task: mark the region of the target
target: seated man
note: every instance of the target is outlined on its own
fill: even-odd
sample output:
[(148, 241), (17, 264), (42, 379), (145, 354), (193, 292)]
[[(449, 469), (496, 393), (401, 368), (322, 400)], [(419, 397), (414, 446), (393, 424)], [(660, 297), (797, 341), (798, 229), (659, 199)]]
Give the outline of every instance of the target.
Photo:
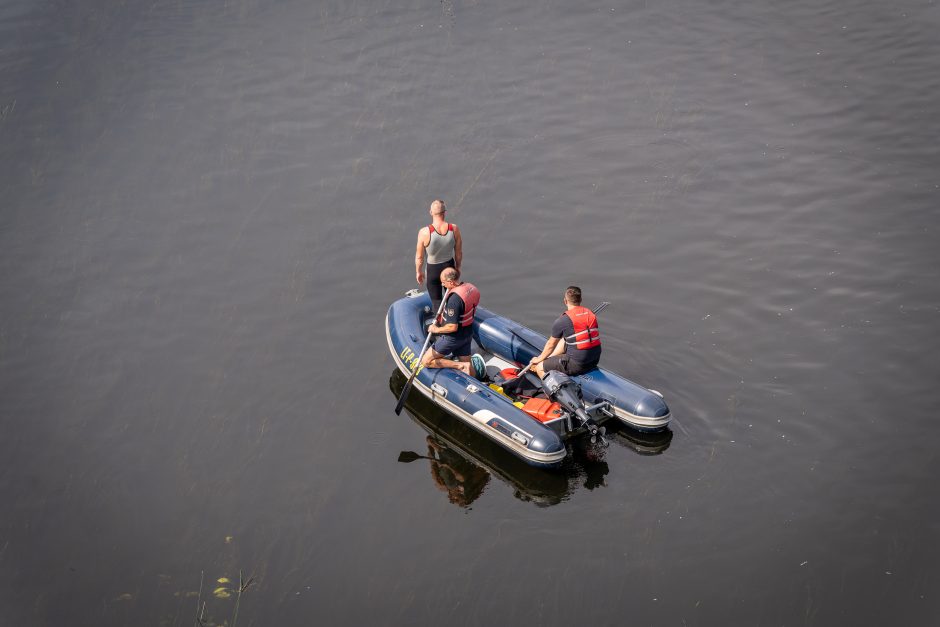
[(552, 331), (541, 353), (529, 361), (540, 378), (544, 378), (546, 371), (557, 370), (573, 376), (585, 373), (597, 367), (601, 353), (600, 336), (596, 318), (591, 310), (581, 306), (581, 289), (576, 286), (569, 286), (565, 292), (564, 301), (567, 309), (553, 324)]
[(454, 268), (446, 268), (440, 275), (442, 286), (448, 291), (441, 315), (428, 329), (429, 333), (439, 334), (437, 338), (422, 357), (421, 363), (423, 367), (438, 368), (456, 368), (469, 375), (481, 378), (485, 372), (482, 357), (475, 355), (472, 364), (470, 356), (474, 315), (480, 299), (480, 293), (473, 284), (459, 281), (460, 273)]

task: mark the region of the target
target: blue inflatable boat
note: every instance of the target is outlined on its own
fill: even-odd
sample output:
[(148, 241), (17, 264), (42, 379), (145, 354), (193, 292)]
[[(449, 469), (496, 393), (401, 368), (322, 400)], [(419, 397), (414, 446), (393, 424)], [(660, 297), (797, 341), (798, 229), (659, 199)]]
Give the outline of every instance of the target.
[[(532, 465), (546, 467), (561, 465), (568, 452), (566, 441), (582, 435), (603, 439), (603, 423), (612, 418), (638, 431), (654, 432), (664, 430), (672, 417), (662, 395), (601, 368), (573, 377), (552, 371), (540, 382), (532, 372), (516, 379), (517, 370), (542, 351), (546, 338), (522, 325), (480, 307), (476, 312), (473, 327), (473, 350), (484, 358), (487, 376), (482, 381), (451, 368), (420, 368), (419, 358), (426, 336), (425, 329), (432, 315), (430, 299), (426, 293), (413, 290), (391, 305), (386, 316), (386, 332), (389, 348), (398, 368), (408, 377), (417, 369), (411, 393), (419, 392), (448, 412)], [(532, 386), (520, 391), (520, 384)]]
[[(552, 506), (568, 500), (581, 487), (592, 489), (605, 483), (609, 470), (603, 454), (583, 438), (569, 443), (569, 455), (558, 472), (546, 472), (527, 463), (475, 429), (454, 417), (422, 394), (409, 394), (403, 407), (408, 416), (428, 434), (418, 452), (403, 450), (399, 455), (398, 462), (428, 464), (435, 486), (445, 492), (450, 502), (466, 508), (494, 483), (490, 478), (494, 478), (510, 488), (515, 498), (542, 507)], [(614, 421), (608, 421), (606, 437), (610, 442), (641, 456), (658, 456), (668, 450), (673, 434), (669, 428), (654, 432), (637, 431)], [(395, 399), (401, 397), (407, 378), (396, 366), (390, 374), (389, 387)]]

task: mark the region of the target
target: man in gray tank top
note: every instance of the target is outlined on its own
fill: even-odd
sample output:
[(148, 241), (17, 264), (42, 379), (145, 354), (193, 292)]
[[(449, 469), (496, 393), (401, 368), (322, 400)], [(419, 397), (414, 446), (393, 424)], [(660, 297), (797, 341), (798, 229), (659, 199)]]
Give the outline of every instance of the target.
[(429, 209), (432, 221), (430, 225), (421, 228), (418, 233), (415, 259), (416, 279), (419, 284), (425, 282), (424, 263), (427, 255), (426, 287), (432, 302), (433, 311), (436, 311), (442, 299), (443, 290), (439, 274), (448, 267), (460, 270), (462, 259), (462, 239), (459, 227), (445, 221), (446, 207), (443, 201), (438, 199), (432, 202)]

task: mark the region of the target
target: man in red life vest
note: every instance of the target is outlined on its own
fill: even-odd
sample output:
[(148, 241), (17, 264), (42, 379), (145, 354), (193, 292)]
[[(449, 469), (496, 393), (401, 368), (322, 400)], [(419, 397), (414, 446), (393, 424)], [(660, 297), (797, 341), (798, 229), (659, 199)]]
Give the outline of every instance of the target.
[(569, 286), (565, 293), (564, 300), (567, 310), (553, 323), (552, 332), (540, 354), (529, 361), (540, 378), (548, 371), (557, 370), (572, 376), (582, 374), (597, 367), (601, 353), (601, 343), (596, 317), (591, 310), (581, 306), (582, 293), (578, 286)]
[[(436, 333), (438, 337), (422, 357), (422, 365), (431, 368), (455, 368), (471, 376), (479, 376), (471, 362), (471, 348), (473, 319), (480, 299), (480, 293), (474, 285), (459, 280), (460, 274), (456, 268), (446, 268), (440, 275), (442, 284), (449, 292), (440, 317), (428, 329), (429, 333)], [(482, 358), (477, 358), (482, 365)]]

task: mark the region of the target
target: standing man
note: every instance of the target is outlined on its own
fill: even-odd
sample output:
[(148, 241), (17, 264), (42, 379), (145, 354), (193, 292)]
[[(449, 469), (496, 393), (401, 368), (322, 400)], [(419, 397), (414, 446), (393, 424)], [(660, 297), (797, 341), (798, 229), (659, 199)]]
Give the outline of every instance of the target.
[(432, 221), (430, 225), (421, 228), (418, 233), (415, 259), (416, 279), (419, 284), (425, 282), (424, 263), (427, 251), (427, 266), (426, 287), (432, 302), (432, 311), (437, 311), (442, 299), (442, 290), (441, 273), (448, 267), (460, 270), (462, 258), (462, 238), (457, 225), (445, 222), (446, 207), (442, 200), (437, 199), (432, 202), (429, 209)]
[(581, 306), (582, 295), (580, 287), (570, 286), (565, 290), (564, 303), (567, 310), (553, 323), (552, 332), (541, 353), (529, 360), (539, 377), (543, 378), (547, 371), (557, 370), (572, 376), (582, 374), (597, 367), (601, 353), (600, 335), (596, 317), (591, 310)]
[(468, 375), (481, 379), (485, 376), (485, 366), (482, 358), (478, 355), (471, 356), (472, 328), (474, 317), (480, 298), (479, 292), (473, 284), (459, 281), (460, 273), (454, 268), (445, 268), (441, 274), (441, 281), (444, 287), (449, 290), (446, 302), (440, 316), (428, 329), (429, 333), (439, 334), (437, 338), (429, 349), (422, 356), (421, 366), (433, 368), (456, 368)]

